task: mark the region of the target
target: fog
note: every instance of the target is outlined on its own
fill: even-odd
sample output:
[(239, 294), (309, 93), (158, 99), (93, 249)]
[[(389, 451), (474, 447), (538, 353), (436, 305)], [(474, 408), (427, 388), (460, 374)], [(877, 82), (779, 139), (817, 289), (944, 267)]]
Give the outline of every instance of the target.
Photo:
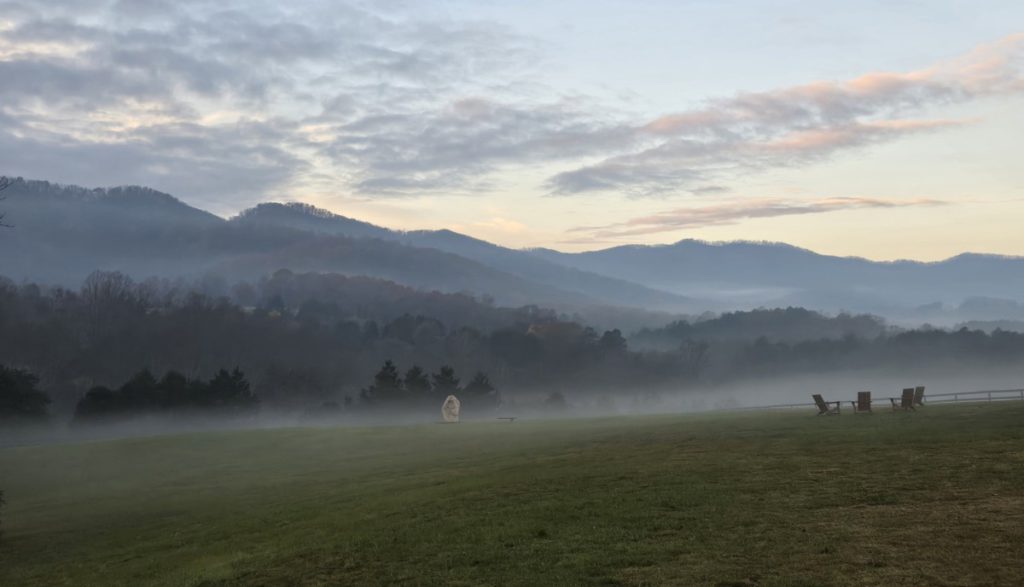
[(0, 259), (0, 392), (11, 399), (0, 402), (0, 443), (78, 442), (130, 436), (263, 427), (408, 425), (436, 422), (444, 395), (455, 393), (465, 400), (465, 421), (503, 423), (502, 417), (540, 419), (693, 412), (808, 403), (813, 392), (831, 401), (852, 400), (857, 391), (870, 390), (881, 405), (905, 387), (924, 385), (931, 394), (1024, 386), (1024, 312), (1021, 258), (966, 255), (940, 263), (882, 263), (825, 256), (781, 244), (681, 242), (659, 247), (619, 247), (576, 254), (510, 249), (449, 231), (395, 231), (305, 205), (263, 204), (228, 220), (189, 206), (172, 196), (144, 188), (90, 189), (17, 179), (5, 191), (4, 220), (15, 225), (0, 232), (5, 254)]
[[(828, 402), (841, 401), (845, 410), (859, 391), (872, 391), (874, 410), (889, 411), (889, 398), (898, 398), (903, 387), (926, 386), (925, 409), (930, 395), (979, 391), (1024, 389), (1024, 364), (976, 369), (953, 365), (903, 371), (863, 370), (738, 381), (727, 384), (695, 386), (684, 390), (662, 389), (634, 389), (596, 393), (583, 389), (564, 389), (516, 394), (512, 389), (506, 392), (504, 402), (492, 410), (462, 410), (461, 423), (468, 425), (512, 426), (525, 421), (719, 412), (763, 408), (778, 408), (800, 411), (810, 418), (817, 415), (810, 396), (819, 392)], [(456, 425), (442, 423), (439, 402), (436, 408), (374, 410), (364, 409), (316, 409), (298, 410), (264, 409), (244, 417), (215, 417), (199, 415), (143, 415), (105, 420), (99, 423), (75, 424), (65, 415), (56, 415), (45, 423), (0, 427), (0, 445), (9, 447), (45, 444), (90, 442), (139, 437), (279, 428)], [(560, 394), (565, 403), (552, 402), (552, 394)]]

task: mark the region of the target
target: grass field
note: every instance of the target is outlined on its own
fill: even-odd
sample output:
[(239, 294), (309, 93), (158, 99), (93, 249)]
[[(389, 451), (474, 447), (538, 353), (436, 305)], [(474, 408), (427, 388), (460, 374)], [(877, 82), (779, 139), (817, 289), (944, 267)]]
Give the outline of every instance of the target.
[(380, 428), (308, 428), (208, 433), (68, 445), (0, 449), (0, 486), (7, 494), (0, 551), (0, 585), (230, 585), (239, 584), (662, 585), (1024, 585), (1024, 401), (996, 405), (928, 407), (916, 413), (819, 418), (808, 412), (722, 414)]

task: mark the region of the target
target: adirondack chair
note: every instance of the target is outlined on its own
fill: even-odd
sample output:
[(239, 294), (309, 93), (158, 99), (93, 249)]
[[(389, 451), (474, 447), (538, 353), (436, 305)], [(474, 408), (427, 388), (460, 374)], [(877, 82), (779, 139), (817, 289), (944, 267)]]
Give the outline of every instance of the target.
[(914, 391), (913, 404), (915, 406), (923, 406), (923, 401), (925, 389), (925, 386), (917, 386)]
[(872, 413), (871, 402), (871, 391), (859, 391), (857, 395), (857, 401), (850, 401), (853, 407), (854, 413)]
[(904, 388), (900, 398), (889, 398), (894, 412), (898, 409), (915, 411), (913, 404), (915, 389), (913, 388)]
[[(826, 402), (823, 398), (821, 394), (813, 394), (812, 396), (816, 406), (819, 411), (818, 415), (840, 415), (840, 407), (841, 403), (839, 401), (831, 402)], [(835, 408), (831, 407), (831, 404), (835, 404)]]

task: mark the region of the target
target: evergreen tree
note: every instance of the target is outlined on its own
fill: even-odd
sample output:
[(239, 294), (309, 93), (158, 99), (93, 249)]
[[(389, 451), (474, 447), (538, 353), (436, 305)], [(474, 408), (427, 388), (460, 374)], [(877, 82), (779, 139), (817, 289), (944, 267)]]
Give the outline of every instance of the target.
[(37, 389), (38, 377), (28, 371), (0, 365), (0, 420), (35, 420), (44, 419), (47, 415), (48, 406), (51, 402), (50, 398), (44, 393)]
[(205, 404), (211, 407), (235, 410), (246, 410), (258, 406), (258, 398), (253, 394), (249, 383), (242, 372), (237, 367), (230, 372), (224, 369), (219, 370), (217, 374), (212, 378), (206, 387)]
[(362, 390), (361, 395), (363, 399), (369, 403), (390, 403), (401, 400), (404, 394), (402, 380), (397, 368), (391, 360), (386, 360), (383, 366), (374, 377), (374, 383), (368, 388)]
[(461, 391), (459, 378), (456, 377), (454, 369), (450, 366), (441, 366), (438, 372), (432, 375), (434, 391), (434, 395), (443, 399), (449, 395), (457, 394)]
[(490, 381), (488, 376), (482, 372), (477, 372), (471, 381), (465, 386), (464, 393), (467, 401), (470, 407), (481, 409), (495, 409), (501, 402), (500, 395)]
[(410, 397), (413, 402), (421, 403), (426, 400), (430, 399), (432, 388), (431, 384), (427, 375), (418, 365), (414, 365), (405, 373), (405, 388)]

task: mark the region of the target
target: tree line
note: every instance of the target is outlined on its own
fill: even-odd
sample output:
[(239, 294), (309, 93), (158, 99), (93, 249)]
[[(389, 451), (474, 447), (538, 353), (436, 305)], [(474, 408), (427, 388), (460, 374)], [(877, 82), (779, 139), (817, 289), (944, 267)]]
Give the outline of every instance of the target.
[[(73, 414), (82, 398), (98, 386), (111, 392), (94, 394), (100, 406), (146, 365), (154, 373), (178, 373), (185, 389), (197, 389), (194, 381), (208, 382), (224, 366), (237, 366), (263, 407), (300, 410), (350, 398), (353, 403), (434, 402), (451, 384), (446, 373), (486, 373), (486, 383), (510, 397), (526, 392), (575, 396), (656, 391), (678, 392), (697, 385), (722, 383), (744, 378), (859, 368), (901, 368), (934, 364), (1014, 364), (1024, 358), (1024, 335), (1015, 332), (925, 329), (894, 331), (875, 318), (859, 316), (829, 317), (802, 309), (756, 310), (680, 322), (628, 336), (615, 329), (601, 331), (538, 307), (502, 308), (468, 295), (418, 291), (381, 280), (281, 271), (260, 281), (228, 284), (216, 278), (188, 282), (157, 280), (137, 282), (119, 273), (96, 272), (76, 290), (0, 279), (0, 363), (31, 373), (34, 383), (29, 387), (23, 375), (9, 375), (12, 389), (42, 388), (52, 400), (51, 412)], [(464, 386), (474, 392), (485, 387), (474, 375)], [(394, 368), (377, 380), (388, 360)], [(411, 366), (399, 373), (397, 365)]]
[(142, 415), (175, 413), (192, 415), (199, 414), (231, 416), (255, 412), (259, 405), (259, 398), (252, 392), (250, 384), (242, 372), (236, 368), (230, 371), (222, 368), (209, 380), (188, 377), (176, 371), (169, 371), (158, 380), (148, 369), (143, 369), (117, 388), (98, 386), (91, 388), (77, 403), (74, 413), (74, 421), (81, 422)]
[(462, 385), (453, 368), (447, 365), (441, 366), (437, 372), (429, 375), (419, 365), (413, 365), (401, 375), (398, 368), (391, 360), (387, 360), (376, 374), (371, 385), (362, 389), (359, 395), (362, 404), (371, 407), (383, 406), (438, 407), (448, 395), (457, 395), (465, 407), (482, 411), (494, 409), (501, 404), (501, 395), (485, 373), (478, 371), (467, 384)]
[[(261, 403), (243, 372), (236, 368), (232, 370), (220, 369), (209, 379), (190, 378), (176, 371), (168, 371), (159, 379), (148, 369), (141, 370), (117, 387), (95, 386), (88, 390), (75, 405), (72, 423), (97, 423), (148, 415), (159, 415), (235, 417), (254, 414)], [(479, 371), (464, 386), (452, 366), (443, 366), (435, 373), (429, 374), (415, 364), (402, 375), (392, 361), (387, 360), (375, 375), (371, 384), (360, 391), (357, 400), (347, 395), (344, 400), (346, 410), (401, 410), (427, 408), (436, 409), (448, 395), (457, 395), (468, 409), (484, 412), (497, 408), (501, 403), (501, 396), (485, 373)], [(27, 370), (0, 365), (0, 423), (13, 424), (40, 423), (49, 417), (50, 397), (38, 388), (38, 377)], [(323, 407), (330, 409), (339, 407), (333, 402), (326, 402)]]

